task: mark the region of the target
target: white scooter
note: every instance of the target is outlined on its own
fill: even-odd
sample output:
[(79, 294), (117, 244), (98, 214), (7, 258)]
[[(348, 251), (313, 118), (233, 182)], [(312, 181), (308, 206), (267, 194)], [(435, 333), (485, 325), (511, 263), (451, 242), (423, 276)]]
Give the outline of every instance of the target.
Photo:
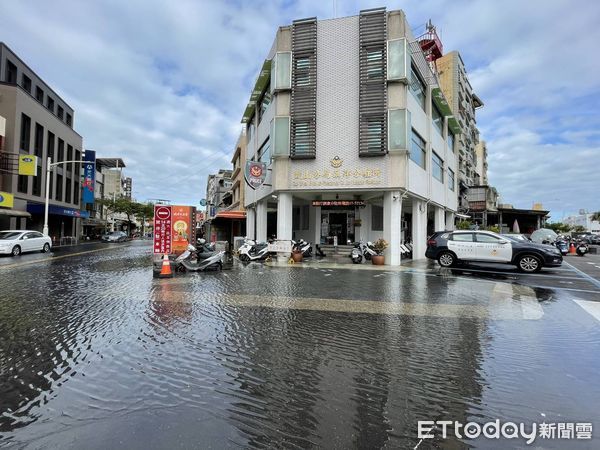
[(371, 256), (377, 255), (377, 252), (374, 250), (373, 245), (370, 241), (365, 244), (363, 241), (358, 241), (360, 242), (355, 243), (350, 255), (349, 254), (354, 264), (361, 264), (363, 257), (367, 260), (371, 260)]
[(264, 242), (265, 243), (254, 244), (250, 246), (242, 245), (239, 250), (239, 258), (242, 262), (246, 262), (266, 260), (270, 255), (268, 249), (268, 243)]
[(248, 251), (256, 244), (254, 240), (252, 240), (247, 237), (245, 237), (243, 242), (241, 246), (237, 249), (237, 254), (240, 255), (244, 252)]
[(292, 240), (292, 247), (294, 251), (301, 251), (304, 257), (308, 257), (312, 255), (312, 244), (308, 242), (304, 241), (304, 239), (300, 239), (298, 242)]
[(192, 261), (193, 252), (196, 252), (196, 248), (190, 244), (185, 251), (175, 259), (175, 270), (181, 272), (188, 272), (186, 271), (194, 272), (210, 270), (222, 270), (223, 263), (224, 251), (218, 252), (200, 252), (196, 263)]

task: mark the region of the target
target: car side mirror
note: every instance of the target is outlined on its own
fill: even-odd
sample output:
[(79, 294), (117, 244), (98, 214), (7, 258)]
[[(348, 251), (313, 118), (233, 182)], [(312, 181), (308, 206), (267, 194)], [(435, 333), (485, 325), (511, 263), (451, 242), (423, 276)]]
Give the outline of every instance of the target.
[(26, 236), (24, 236), (20, 239), (22, 240), (26, 240), (29, 238)]

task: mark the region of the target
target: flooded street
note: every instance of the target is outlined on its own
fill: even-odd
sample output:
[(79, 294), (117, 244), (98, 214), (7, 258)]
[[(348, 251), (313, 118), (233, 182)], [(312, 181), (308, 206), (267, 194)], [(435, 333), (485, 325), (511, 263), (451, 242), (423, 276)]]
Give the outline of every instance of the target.
[[(593, 422), (594, 440), (535, 440), (539, 448), (598, 448), (600, 444), (600, 322), (574, 301), (580, 297), (574, 292), (426, 272), (283, 267), (242, 266), (216, 273), (188, 274), (165, 280), (152, 279), (151, 246), (138, 243), (92, 253), (19, 266), (16, 260), (2, 258), (0, 269), (0, 446), (31, 448), (358, 448), (413, 448), (418, 445), (417, 422), (447, 420), (483, 423), (496, 420), (517, 422)], [(436, 438), (423, 442), (419, 448), (487, 448), (526, 447), (525, 440), (461, 440), (453, 436)], [(587, 300), (600, 300), (599, 295), (587, 293)]]

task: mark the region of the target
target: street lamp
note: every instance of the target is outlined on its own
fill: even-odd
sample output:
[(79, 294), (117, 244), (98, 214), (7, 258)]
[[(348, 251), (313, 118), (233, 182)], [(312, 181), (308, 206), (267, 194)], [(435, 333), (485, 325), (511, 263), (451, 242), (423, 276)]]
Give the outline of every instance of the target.
[(73, 161), (63, 161), (52, 163), (51, 161), (51, 157), (48, 157), (47, 162), (46, 180), (45, 199), (44, 221), (43, 232), (44, 236), (48, 236), (48, 220), (49, 198), (50, 175), (52, 168), (58, 165), (63, 164), (71, 163), (80, 164), (95, 164), (95, 161), (72, 160)]

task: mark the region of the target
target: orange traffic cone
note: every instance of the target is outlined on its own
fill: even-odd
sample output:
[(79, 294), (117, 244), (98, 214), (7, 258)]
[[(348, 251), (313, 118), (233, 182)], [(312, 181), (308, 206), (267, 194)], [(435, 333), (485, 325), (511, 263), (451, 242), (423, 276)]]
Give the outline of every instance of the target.
[(159, 275), (159, 278), (169, 278), (173, 277), (173, 274), (171, 268), (170, 261), (167, 254), (164, 254), (162, 266), (161, 271)]
[(571, 243), (569, 248), (569, 252), (567, 253), (572, 254), (576, 254), (576, 249), (574, 244), (572, 243)]

